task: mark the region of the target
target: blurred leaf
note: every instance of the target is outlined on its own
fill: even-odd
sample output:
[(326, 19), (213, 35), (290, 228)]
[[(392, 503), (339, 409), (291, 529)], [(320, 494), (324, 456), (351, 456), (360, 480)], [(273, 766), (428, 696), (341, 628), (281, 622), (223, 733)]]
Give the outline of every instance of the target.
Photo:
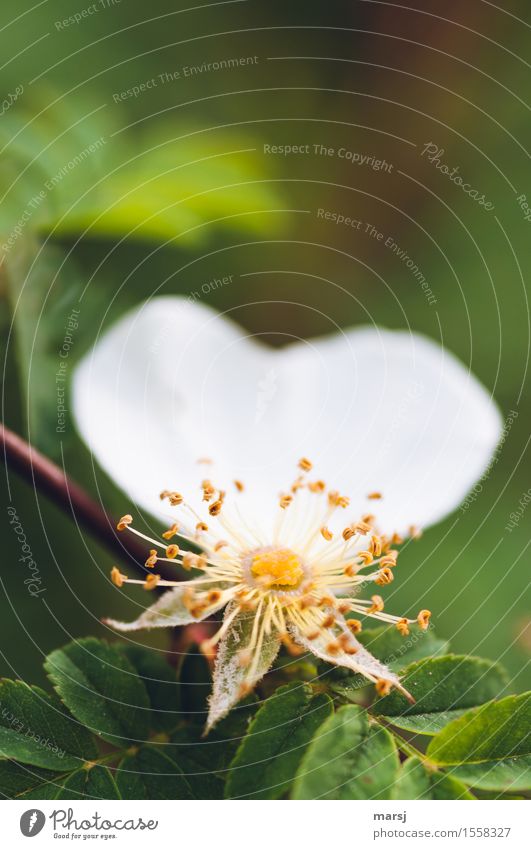
[(510, 792), (531, 788), (531, 692), (518, 696), (509, 696), (497, 702), (491, 702), (469, 712), (444, 728), (430, 743), (427, 750), (428, 757), (440, 766), (451, 767), (452, 775), (468, 784), (486, 789)]
[(76, 771), (65, 780), (62, 787), (54, 798), (67, 800), (84, 799), (121, 799), (120, 795), (112, 773), (108, 768), (97, 765), (89, 769), (81, 769)]
[(125, 644), (119, 646), (143, 681), (151, 703), (151, 716), (150, 727), (157, 731), (168, 731), (174, 728), (180, 720), (179, 697), (179, 684), (176, 678), (175, 672), (157, 650), (131, 644)]
[[(75, 310), (81, 287), (79, 273), (73, 260), (65, 261), (65, 253), (56, 247), (40, 245), (35, 239), (22, 237), (9, 254), (5, 255), (0, 266), (0, 286), (8, 296), (12, 317), (12, 333), (9, 342), (17, 366), (20, 397), (26, 426), (34, 444), (51, 457), (60, 456), (60, 442), (66, 439), (58, 429), (69, 423), (69, 406), (67, 389), (70, 363), (69, 358), (78, 323)], [(63, 419), (59, 421), (59, 405), (62, 405)], [(65, 426), (63, 431), (66, 435), (70, 429)]]
[(366, 711), (357, 706), (347, 704), (322, 724), (302, 759), (295, 781), (293, 795), (294, 799), (390, 799), (392, 787), (396, 779), (399, 765), (398, 754), (392, 737), (384, 728), (370, 724)]
[(148, 736), (149, 701), (145, 686), (128, 659), (116, 648), (102, 641), (90, 637), (69, 644), (61, 649), (53, 651), (46, 659), (45, 668), (56, 690), (76, 718), (104, 739), (118, 746), (125, 740), (139, 741)]
[(253, 719), (232, 763), (226, 787), (226, 798), (245, 798), (275, 799), (280, 797), (290, 788), (305, 749), (321, 724), (332, 712), (332, 701), (324, 694), (314, 695), (310, 686), (297, 682), (279, 688), (275, 695), (266, 700)]
[(212, 677), (209, 664), (205, 656), (196, 644), (192, 644), (182, 658), (178, 671), (180, 686), (182, 714), (188, 714), (193, 722), (204, 725), (208, 709), (207, 701), (212, 689)]
[(473, 796), (467, 789), (465, 785), (453, 778), (437, 771), (427, 769), (419, 758), (413, 757), (407, 760), (401, 765), (398, 777), (393, 792), (393, 798), (397, 800), (411, 800), (415, 799), (430, 800), (452, 799), (473, 800)]
[(177, 760), (176, 748), (170, 745), (140, 747), (138, 752), (123, 759), (116, 776), (117, 784), (123, 799), (181, 799), (185, 800), (215, 798), (220, 798), (222, 794), (222, 783), (210, 774), (197, 775), (185, 758)]
[(95, 757), (97, 752), (93, 738), (78, 722), (66, 713), (59, 702), (39, 688), (29, 686), (23, 682), (4, 679), (0, 682), (0, 755), (40, 767), (51, 769), (66, 770), (79, 767), (81, 762)]
[(464, 710), (490, 700), (498, 695), (507, 683), (506, 673), (499, 664), (479, 658), (453, 655), (419, 661), (406, 668), (402, 682), (415, 698), (415, 704), (411, 705), (400, 693), (394, 691), (388, 696), (375, 702), (371, 709), (376, 713), (385, 716), (396, 726), (423, 734), (435, 734), (444, 726), (462, 714)]
[(22, 798), (32, 798), (32, 793), (38, 794), (34, 798), (54, 798), (53, 794), (57, 792), (57, 785), (54, 781), (62, 774), (59, 772), (38, 768), (10, 761), (0, 760), (0, 796), (7, 799)]

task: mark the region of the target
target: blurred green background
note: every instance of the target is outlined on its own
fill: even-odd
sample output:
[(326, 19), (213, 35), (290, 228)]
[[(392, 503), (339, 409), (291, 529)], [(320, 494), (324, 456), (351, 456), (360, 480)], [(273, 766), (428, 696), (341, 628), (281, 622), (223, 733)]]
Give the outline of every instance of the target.
[[(525, 687), (531, 643), (525, 594), (528, 583), (530, 509), (510, 532), (505, 528), (529, 487), (529, 309), (526, 291), (531, 262), (531, 224), (523, 204), (531, 201), (530, 157), (531, 17), (524, 1), (503, 4), (411, 1), (410, 8), (380, 2), (225, 2), (189, 9), (181, 2), (55, 0), (31, 6), (4, 0), (0, 14), (1, 71), (0, 155), (0, 287), (4, 375), (3, 420), (60, 464), (110, 510), (124, 512), (124, 498), (92, 463), (67, 413), (65, 433), (56, 434), (56, 373), (70, 310), (81, 310), (66, 363), (68, 375), (99, 332), (126, 309), (156, 292), (190, 294), (215, 278), (234, 274), (232, 285), (211, 289), (203, 297), (217, 309), (238, 308), (233, 316), (252, 332), (310, 336), (369, 322), (423, 332), (453, 350), (490, 389), (511, 426), (477, 498), (408, 547), (401, 561), (400, 578), (386, 596), (404, 614), (425, 606), (433, 611), (438, 633), (451, 639), (454, 650), (500, 658), (510, 671), (513, 689)], [(3, 559), (2, 674), (40, 682), (42, 655), (75, 636), (107, 634), (98, 621), (102, 615), (129, 616), (131, 603), (107, 580), (112, 558), (39, 494), (12, 475), (3, 478), (5, 508), (14, 503), (47, 591), (37, 599), (28, 595), (18, 546), (6, 513), (2, 521)], [(409, 255), (434, 292), (431, 304), (407, 263), (367, 232), (371, 224)], [(451, 172), (453, 168), (493, 207), (485, 209), (422, 153), (428, 143)], [(323, 220), (317, 209), (330, 210), (363, 222), (360, 229)], [(263, 145), (300, 145), (301, 152), (284, 155)], [(167, 635), (142, 638), (163, 649)]]

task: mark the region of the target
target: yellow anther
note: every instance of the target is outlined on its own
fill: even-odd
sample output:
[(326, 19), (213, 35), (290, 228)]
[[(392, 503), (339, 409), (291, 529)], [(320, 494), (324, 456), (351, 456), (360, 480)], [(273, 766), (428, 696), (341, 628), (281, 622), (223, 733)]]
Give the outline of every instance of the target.
[(282, 509), (286, 509), (291, 503), (294, 497), (290, 494), (284, 494), (280, 497), (279, 502), (279, 504)]
[(423, 609), (418, 613), (417, 621), (422, 630), (426, 630), (428, 629), (431, 616), (431, 612), (427, 609)]
[(399, 632), (402, 636), (408, 636), (410, 632), (408, 625), (408, 621), (406, 618), (402, 618), (396, 623), (396, 627)]
[(217, 552), (221, 550), (223, 548), (228, 546), (230, 544), (226, 541), (224, 540), (219, 540), (215, 545), (214, 547), (214, 551)]
[(338, 491), (331, 491), (328, 495), (328, 499), (330, 506), (345, 508), (348, 507), (350, 502), (348, 497), (340, 495)]
[(394, 576), (392, 570), (387, 565), (379, 571), (378, 576), (375, 580), (375, 583), (379, 585), (386, 585), (390, 583), (394, 580)]
[(206, 523), (202, 522), (198, 522), (195, 527), (196, 527), (196, 531), (201, 532), (207, 532), (208, 530), (208, 526)]
[(315, 493), (323, 493), (326, 488), (325, 482), (321, 480), (316, 481), (307, 483), (307, 486), (310, 492)]
[(380, 557), (382, 553), (382, 541), (380, 537), (376, 535), (372, 535), (369, 549), (374, 556), (375, 557)]
[(125, 514), (127, 515), (122, 516), (116, 526), (118, 531), (122, 531), (133, 522), (133, 517), (129, 514)]
[(234, 480), (234, 484), (238, 492), (243, 492), (244, 490), (244, 483), (239, 480)]
[(370, 524), (362, 520), (356, 523), (353, 528), (355, 532), (361, 535), (365, 535), (369, 533), (371, 529)]
[(157, 550), (155, 549), (151, 549), (150, 552), (149, 556), (146, 560), (144, 565), (148, 568), (152, 568), (156, 565), (157, 561)]
[(121, 573), (118, 567), (114, 566), (111, 571), (110, 576), (111, 576), (111, 580), (116, 587), (122, 587), (124, 583), (128, 580), (127, 576)]
[(325, 526), (323, 526), (320, 530), (320, 532), (322, 536), (325, 540), (330, 541), (333, 537), (333, 535), (331, 531)]
[(171, 506), (178, 506), (182, 504), (184, 499), (181, 493), (175, 492), (170, 492), (168, 496), (169, 501)]
[(216, 516), (220, 513), (222, 506), (223, 503), (221, 499), (218, 499), (218, 500), (211, 504), (208, 509), (209, 509), (209, 514), (212, 516)]
[(392, 683), (385, 679), (378, 679), (375, 684), (375, 688), (378, 695), (381, 697), (387, 696), (391, 691), (392, 687)]
[(302, 471), (307, 472), (311, 471), (313, 465), (309, 459), (305, 457), (304, 457), (300, 459), (299, 463), (299, 467)]
[(179, 553), (179, 546), (175, 544), (171, 544), (173, 545), (169, 545), (166, 549), (166, 556), (171, 559), (174, 559)]
[(351, 526), (349, 526), (342, 531), (342, 536), (345, 541), (349, 540), (356, 535), (356, 533), (355, 529)]
[(266, 549), (257, 553), (252, 557), (251, 571), (255, 578), (264, 580), (263, 586), (268, 587), (291, 588), (299, 586), (304, 576), (304, 571), (299, 558), (291, 549)]
[(384, 609), (384, 602), (381, 596), (377, 595), (373, 595), (371, 598), (372, 604), (367, 611), (368, 614), (372, 614), (378, 612), (382, 612)]
[(155, 589), (160, 580), (160, 575), (152, 573), (147, 575), (143, 586), (145, 590), (151, 591)]
[(367, 498), (371, 500), (378, 500), (382, 498), (383, 497), (381, 493), (377, 491), (368, 494)]
[(162, 533), (162, 537), (167, 540), (169, 540), (178, 533), (178, 525), (174, 523), (170, 528)]
[(361, 632), (362, 628), (362, 624), (359, 620), (355, 619), (346, 619), (346, 623), (351, 632), (355, 634)]
[(369, 551), (361, 551), (355, 556), (358, 558), (362, 561), (365, 566), (370, 564), (373, 560), (373, 554)]

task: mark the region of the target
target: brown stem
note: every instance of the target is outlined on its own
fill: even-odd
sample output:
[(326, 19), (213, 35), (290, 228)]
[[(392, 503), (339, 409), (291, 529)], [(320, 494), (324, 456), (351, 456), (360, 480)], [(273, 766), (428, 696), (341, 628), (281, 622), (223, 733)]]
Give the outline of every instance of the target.
[[(34, 448), (17, 434), (0, 424), (0, 437), (5, 465), (17, 473), (31, 486), (42, 493), (69, 516), (73, 518), (80, 527), (109, 549), (115, 555), (126, 556), (138, 569), (142, 569), (147, 556), (146, 545), (132, 535), (125, 532), (119, 534), (116, 530), (116, 521), (99, 506), (79, 485), (69, 478), (62, 469)], [(179, 578), (175, 570), (157, 569), (163, 577), (175, 580)]]

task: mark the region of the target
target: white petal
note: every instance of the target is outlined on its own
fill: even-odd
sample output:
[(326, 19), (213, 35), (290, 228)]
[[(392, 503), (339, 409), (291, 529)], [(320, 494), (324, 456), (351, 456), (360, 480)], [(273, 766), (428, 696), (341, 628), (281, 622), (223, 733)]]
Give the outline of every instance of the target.
[[(265, 674), (270, 668), (278, 653), (280, 646), (279, 631), (273, 625), (270, 633), (265, 635), (259, 651), (258, 659), (253, 676), (249, 680), (249, 666), (242, 667), (239, 661), (239, 655), (249, 644), (255, 620), (255, 614), (243, 613), (237, 615), (232, 626), (226, 636), (221, 640), (215, 662), (212, 693), (209, 699), (209, 711), (206, 728), (207, 732), (221, 719), (226, 715), (242, 696), (240, 690), (244, 680), (249, 687), (253, 687)], [(226, 616), (230, 616), (233, 610), (232, 605), (227, 605)]]
[[(498, 410), (477, 380), (452, 355), (424, 337), (404, 332), (362, 328), (322, 339), (304, 341), (279, 349), (266, 348), (227, 319), (204, 305), (173, 297), (157, 298), (127, 315), (106, 334), (76, 370), (72, 402), (79, 430), (105, 471), (143, 508), (167, 519), (171, 514), (158, 499), (159, 490), (167, 487), (196, 493), (198, 481), (207, 475), (226, 483), (238, 477), (246, 482), (255, 512), (270, 515), (279, 491), (290, 484), (297, 460), (304, 454), (314, 461), (316, 475), (351, 497), (353, 518), (364, 512), (376, 512), (380, 530), (405, 532), (413, 524), (423, 527), (440, 519), (457, 505), (486, 467), (500, 435), (501, 424)], [(197, 466), (197, 459), (206, 455), (217, 461), (211, 472)], [(382, 501), (366, 501), (366, 495), (376, 489), (384, 494)]]
[[(149, 607), (135, 620), (131, 622), (122, 622), (111, 619), (105, 619), (104, 623), (117, 630), (124, 632), (137, 630), (185, 625), (199, 621), (197, 617), (193, 616), (183, 602), (183, 593), (186, 588), (178, 586), (165, 592), (154, 604)], [(208, 615), (217, 611), (226, 604), (226, 597), (217, 608), (209, 608)], [(225, 584), (208, 584), (209, 589), (223, 589)], [(198, 584), (198, 590), (202, 589), (204, 585)]]
[[(316, 639), (308, 640), (295, 625), (291, 624), (288, 629), (294, 640), (318, 657), (333, 665), (347, 668), (366, 677), (371, 681), (382, 679), (388, 681), (403, 692), (399, 677), (386, 666), (372, 655), (353, 635), (349, 634), (351, 644), (357, 648), (356, 654), (350, 655), (341, 650), (332, 654), (327, 649), (328, 644), (336, 642), (337, 636), (333, 631), (323, 631)], [(349, 633), (345, 625), (344, 630)]]

